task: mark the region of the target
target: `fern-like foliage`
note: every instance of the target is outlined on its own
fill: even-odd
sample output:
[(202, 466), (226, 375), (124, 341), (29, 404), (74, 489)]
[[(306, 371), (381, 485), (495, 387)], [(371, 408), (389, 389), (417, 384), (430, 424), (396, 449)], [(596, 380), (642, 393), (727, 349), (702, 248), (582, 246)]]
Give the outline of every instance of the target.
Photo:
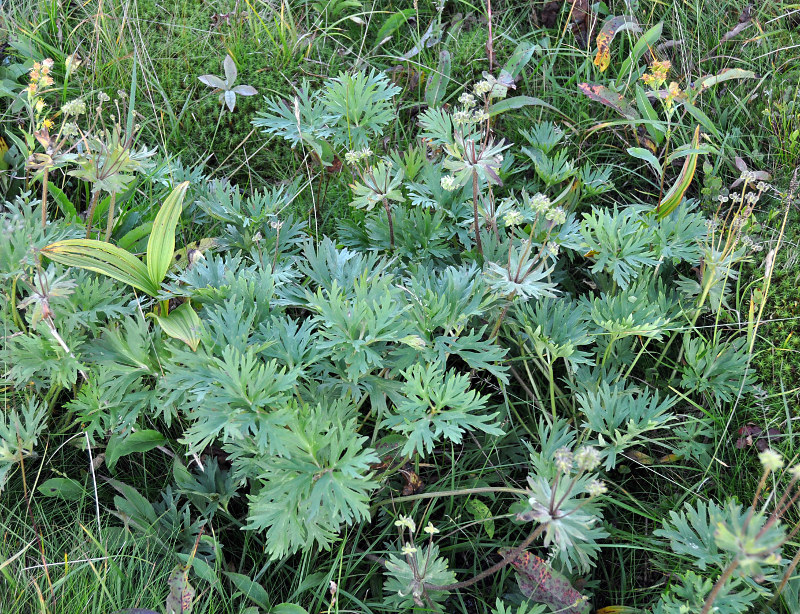
[(491, 435), (502, 435), (503, 431), (496, 424), (497, 413), (485, 414), (487, 399), (469, 388), (469, 377), (445, 370), (438, 366), (416, 364), (404, 372), (405, 383), (402, 388), (403, 399), (384, 420), (383, 425), (408, 437), (402, 451), (405, 456), (415, 453), (425, 456), (430, 453), (438, 442), (445, 438), (455, 443), (461, 443), (463, 434), (468, 431), (479, 430)]
[(251, 495), (248, 528), (266, 531), (267, 550), (272, 558), (279, 558), (290, 552), (315, 546), (327, 548), (336, 537), (341, 524), (351, 525), (369, 519), (369, 493), (378, 486), (371, 478), (370, 464), (380, 461), (373, 449), (363, 447), (367, 438), (356, 434), (356, 422), (339, 409), (320, 405), (315, 407), (293, 406), (287, 414), (284, 452), (280, 455), (263, 455), (253, 461), (260, 487), (256, 494)]

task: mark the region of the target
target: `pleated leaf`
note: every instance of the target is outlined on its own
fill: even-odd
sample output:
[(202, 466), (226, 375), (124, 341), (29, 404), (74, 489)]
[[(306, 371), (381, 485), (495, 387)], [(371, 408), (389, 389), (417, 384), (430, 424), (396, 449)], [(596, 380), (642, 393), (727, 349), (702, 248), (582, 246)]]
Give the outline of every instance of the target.
[(177, 186), (167, 198), (158, 213), (153, 223), (153, 227), (148, 241), (147, 252), (147, 270), (151, 281), (157, 288), (161, 284), (172, 262), (175, 249), (175, 232), (182, 208), (182, 204), (189, 184), (187, 180)]
[(139, 290), (151, 296), (157, 295), (160, 289), (159, 284), (153, 282), (145, 265), (130, 253), (109, 243), (91, 239), (68, 239), (53, 243), (43, 248), (42, 253), (47, 257), (55, 262), (96, 272), (130, 285)]

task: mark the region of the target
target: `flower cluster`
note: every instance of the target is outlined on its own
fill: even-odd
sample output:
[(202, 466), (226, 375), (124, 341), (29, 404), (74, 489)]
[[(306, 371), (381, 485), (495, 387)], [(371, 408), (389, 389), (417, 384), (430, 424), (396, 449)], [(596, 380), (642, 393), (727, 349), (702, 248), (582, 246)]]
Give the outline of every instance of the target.
[(661, 61), (655, 60), (650, 66), (650, 70), (642, 75), (641, 79), (649, 87), (654, 90), (660, 88), (666, 81), (671, 65), (670, 61)]
[(53, 85), (53, 79), (50, 75), (54, 62), (50, 57), (40, 62), (35, 62), (30, 72), (30, 81), (27, 89), (29, 98), (31, 99), (44, 88)]
[(369, 147), (366, 147), (361, 150), (353, 151), (348, 151), (345, 155), (345, 161), (349, 164), (353, 165), (357, 164), (370, 157), (373, 153)]

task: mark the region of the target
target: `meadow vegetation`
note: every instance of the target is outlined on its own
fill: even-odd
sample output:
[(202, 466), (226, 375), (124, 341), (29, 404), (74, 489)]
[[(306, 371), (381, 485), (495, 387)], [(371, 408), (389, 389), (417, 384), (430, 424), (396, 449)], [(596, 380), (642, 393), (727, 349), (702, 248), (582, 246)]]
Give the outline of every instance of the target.
[(365, 0), (20, 0), (0, 6), (0, 612), (174, 614), (447, 612), (501, 614), (714, 614), (800, 612), (800, 439), (793, 433), (800, 393), (800, 5), (788, 1), (656, 0), (561, 1)]

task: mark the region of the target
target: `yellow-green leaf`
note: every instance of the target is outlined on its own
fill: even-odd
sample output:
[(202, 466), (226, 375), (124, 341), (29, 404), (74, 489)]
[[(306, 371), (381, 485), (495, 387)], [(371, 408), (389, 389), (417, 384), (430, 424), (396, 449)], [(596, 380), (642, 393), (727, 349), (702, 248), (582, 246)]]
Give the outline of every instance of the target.
[(160, 289), (160, 285), (152, 281), (144, 264), (128, 252), (109, 243), (92, 239), (67, 239), (50, 244), (42, 249), (42, 253), (51, 260), (66, 265), (93, 271), (121, 281), (152, 296), (157, 295)]
[(158, 213), (153, 223), (153, 227), (148, 241), (147, 252), (147, 269), (150, 279), (155, 285), (160, 286), (172, 262), (175, 245), (175, 232), (182, 208), (182, 204), (190, 182), (186, 181), (177, 186), (167, 198)]
[(200, 342), (199, 334), (203, 324), (189, 302), (182, 304), (171, 312), (166, 316), (161, 316), (152, 314), (156, 319), (161, 327), (168, 336), (184, 342), (195, 352)]
[[(690, 154), (686, 157), (682, 169), (675, 182), (670, 189), (664, 196), (656, 209), (656, 214), (658, 219), (662, 219), (670, 214), (678, 207), (694, 177), (697, 165), (699, 152)], [(692, 142), (692, 146), (696, 151), (699, 147), (700, 135), (700, 128), (698, 125), (695, 130)]]

